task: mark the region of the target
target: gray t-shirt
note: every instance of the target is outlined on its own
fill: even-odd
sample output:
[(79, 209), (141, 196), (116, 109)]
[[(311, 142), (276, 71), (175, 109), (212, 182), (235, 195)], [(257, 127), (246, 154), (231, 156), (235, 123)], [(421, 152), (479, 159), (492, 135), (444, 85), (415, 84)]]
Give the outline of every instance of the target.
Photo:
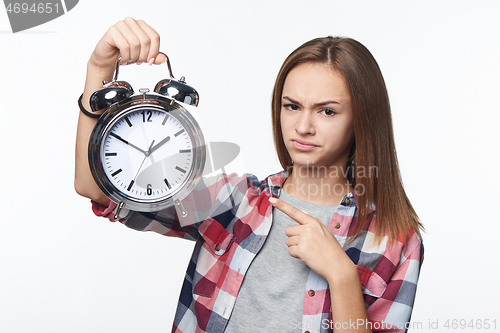
[[(266, 241), (262, 248), (253, 261), (247, 272), (238, 295), (234, 308), (225, 331), (226, 333), (241, 332), (299, 332), (298, 327), (302, 321), (303, 305), (306, 281), (310, 270), (304, 262), (289, 255), (286, 241), (288, 237), (285, 233), (286, 227), (298, 224), (276, 208), (273, 213), (273, 223)], [(280, 199), (304, 211), (317, 218), (327, 226), (331, 220), (337, 206), (327, 206), (311, 204), (293, 197), (281, 191)]]

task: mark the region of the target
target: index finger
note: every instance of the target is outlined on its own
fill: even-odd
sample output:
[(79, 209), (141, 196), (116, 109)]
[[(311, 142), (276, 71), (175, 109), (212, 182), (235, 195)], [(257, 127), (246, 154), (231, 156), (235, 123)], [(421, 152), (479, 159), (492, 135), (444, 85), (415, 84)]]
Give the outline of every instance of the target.
[(303, 225), (307, 224), (311, 222), (310, 218), (314, 219), (308, 214), (285, 202), (279, 199), (271, 197), (269, 201), (273, 206), (281, 211), (287, 215), (301, 225)]

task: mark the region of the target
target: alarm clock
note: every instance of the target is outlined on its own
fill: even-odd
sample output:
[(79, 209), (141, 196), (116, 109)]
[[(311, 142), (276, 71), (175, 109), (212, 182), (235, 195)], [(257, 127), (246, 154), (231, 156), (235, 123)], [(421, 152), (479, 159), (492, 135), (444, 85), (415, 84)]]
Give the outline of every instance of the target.
[(112, 201), (118, 204), (114, 219), (118, 219), (120, 211), (125, 207), (131, 210), (142, 212), (158, 211), (175, 205), (183, 217), (188, 215), (181, 202), (196, 186), (203, 172), (206, 156), (206, 148), (202, 130), (193, 116), (186, 108), (187, 105), (198, 106), (199, 96), (195, 89), (187, 85), (184, 78), (176, 80), (172, 74), (168, 56), (166, 62), (170, 77), (157, 83), (152, 94), (147, 88), (139, 90), (139, 94), (135, 94), (129, 83), (117, 80), (120, 62), (118, 58), (113, 80), (109, 83), (105, 82), (102, 89), (94, 93), (89, 100), (93, 111), (105, 109), (92, 131), (89, 142), (88, 159), (94, 180), (103, 193)]

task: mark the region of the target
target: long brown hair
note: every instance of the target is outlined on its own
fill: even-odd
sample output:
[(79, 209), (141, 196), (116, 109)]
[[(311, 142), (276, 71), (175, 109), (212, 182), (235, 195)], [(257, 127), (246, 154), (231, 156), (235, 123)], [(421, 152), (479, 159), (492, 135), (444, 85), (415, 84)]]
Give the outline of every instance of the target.
[(278, 74), (273, 91), (272, 102), (272, 116), (274, 141), (278, 157), (283, 168), (288, 171), (294, 166), (283, 140), (280, 119), (283, 86), (287, 75), (297, 65), (308, 62), (315, 62), (330, 65), (344, 76), (351, 95), (355, 138), (346, 168), (350, 168), (349, 179), (357, 194), (358, 217), (356, 225), (351, 235), (353, 240), (371, 220), (375, 207), (376, 220), (375, 233), (378, 242), (386, 234), (390, 242), (400, 240), (404, 242), (413, 231), (420, 235), (420, 231), (423, 227), (404, 190), (399, 169), (394, 140), (390, 103), (385, 83), (379, 67), (369, 50), (360, 43), (350, 38), (338, 37), (315, 38), (304, 44), (291, 53), (284, 62)]

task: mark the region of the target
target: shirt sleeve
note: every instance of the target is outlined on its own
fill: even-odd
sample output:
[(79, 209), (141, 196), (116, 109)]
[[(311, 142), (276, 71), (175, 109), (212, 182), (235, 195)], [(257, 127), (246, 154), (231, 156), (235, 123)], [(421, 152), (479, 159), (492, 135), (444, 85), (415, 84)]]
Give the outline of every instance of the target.
[(370, 323), (373, 332), (406, 332), (409, 326), (412, 311), (415, 298), (418, 279), (423, 259), (423, 245), (421, 239), (415, 234), (413, 234), (401, 251), (401, 257), (399, 263), (396, 267), (385, 289), (381, 294), (367, 309), (367, 313)]
[[(209, 217), (233, 211), (237, 208), (245, 196), (247, 189), (255, 183), (255, 179), (253, 175), (248, 175), (238, 176), (235, 174), (220, 174), (213, 177), (203, 177), (192, 192), (182, 200), (183, 209), (187, 212), (187, 216), (183, 217), (179, 210), (173, 206), (157, 212), (144, 212), (130, 211), (125, 208), (121, 211), (118, 221), (132, 229), (140, 231), (152, 231), (166, 236), (170, 236), (194, 240), (198, 239), (198, 226)], [(92, 208), (95, 215), (107, 218), (113, 222), (117, 221), (114, 218), (116, 211), (117, 203), (111, 202), (107, 208), (95, 202), (92, 202)]]

